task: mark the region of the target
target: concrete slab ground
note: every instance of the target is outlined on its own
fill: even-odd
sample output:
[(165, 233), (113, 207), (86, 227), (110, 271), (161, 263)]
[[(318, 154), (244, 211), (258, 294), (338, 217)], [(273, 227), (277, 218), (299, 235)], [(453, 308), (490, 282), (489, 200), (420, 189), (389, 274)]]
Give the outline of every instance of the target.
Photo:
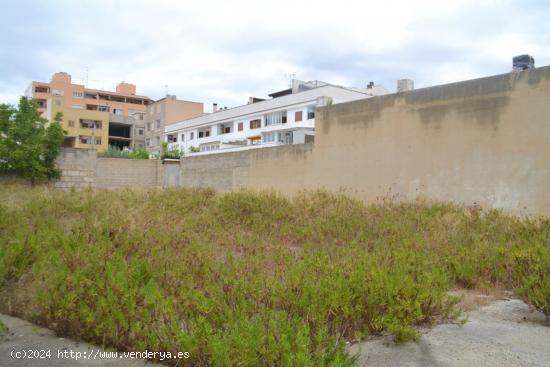
[[(358, 355), (358, 367), (433, 367), (437, 366), (464, 367), (480, 366), (489, 367), (550, 367), (550, 328), (544, 315), (517, 299), (508, 299), (495, 301), (478, 309), (465, 313), (468, 318), (463, 326), (452, 324), (442, 324), (424, 332), (420, 343), (394, 344), (390, 336), (381, 337), (351, 346), (351, 352)], [(91, 359), (58, 358), (57, 350), (79, 352), (83, 356), (101, 349), (86, 343), (81, 343), (58, 337), (51, 331), (16, 318), (0, 315), (0, 319), (9, 329), (8, 336), (0, 336), (0, 367), (9, 366), (21, 367), (40, 366), (58, 366), (67, 367), (100, 366), (114, 367), (125, 366), (135, 367), (148, 366), (159, 366), (143, 360), (127, 359)], [(11, 352), (24, 350), (49, 350), (53, 353), (51, 359), (15, 359), (10, 356)]]
[(359, 353), (358, 366), (379, 367), (433, 367), (437, 366), (464, 367), (480, 366), (489, 367), (545, 367), (550, 366), (550, 329), (543, 314), (517, 299), (510, 299), (496, 301), (477, 310), (466, 313), (468, 319), (463, 326), (451, 324), (441, 324), (424, 333), (419, 343), (394, 344), (389, 336), (378, 338), (351, 346), (352, 353)]
[[(105, 352), (104, 349), (89, 344), (58, 337), (52, 331), (34, 325), (26, 321), (0, 314), (0, 321), (9, 329), (7, 335), (0, 335), (0, 367), (32, 367), (36, 366), (53, 367), (94, 367), (98, 366), (113, 367), (148, 367), (159, 366), (143, 360), (120, 358), (99, 358), (101, 352)], [(25, 351), (28, 356), (30, 351), (50, 351), (51, 358), (47, 358), (45, 352), (36, 354), (32, 353), (34, 357), (41, 356), (45, 358), (23, 358)], [(62, 354), (67, 354), (67, 358), (59, 358), (58, 351)], [(77, 353), (80, 353), (80, 359), (76, 359)], [(72, 350), (74, 358), (69, 358)]]

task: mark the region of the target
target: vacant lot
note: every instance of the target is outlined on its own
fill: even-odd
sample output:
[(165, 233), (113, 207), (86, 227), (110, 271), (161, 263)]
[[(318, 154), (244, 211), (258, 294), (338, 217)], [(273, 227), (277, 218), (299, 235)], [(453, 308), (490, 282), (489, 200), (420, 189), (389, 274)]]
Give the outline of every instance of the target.
[(63, 334), (123, 350), (188, 351), (192, 357), (179, 362), (190, 365), (294, 366), (353, 365), (353, 357), (346, 353), (345, 342), (361, 340), (380, 331), (390, 331), (398, 342), (418, 338), (413, 326), (452, 317), (455, 300), (446, 295), (451, 288), (508, 289), (549, 314), (550, 310), (550, 218), (520, 219), (493, 211), (481, 213), (442, 203), (399, 204), (385, 201), (371, 206), (342, 196), (319, 192), (305, 193), (289, 200), (274, 193), (246, 192), (219, 194), (209, 190), (101, 191), (65, 193), (6, 184), (0, 188), (0, 311), (39, 323)]

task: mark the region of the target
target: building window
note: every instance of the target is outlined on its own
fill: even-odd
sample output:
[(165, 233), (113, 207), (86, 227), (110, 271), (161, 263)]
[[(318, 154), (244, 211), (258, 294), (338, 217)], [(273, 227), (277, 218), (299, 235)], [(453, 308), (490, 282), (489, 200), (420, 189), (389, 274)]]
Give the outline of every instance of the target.
[(173, 135), (169, 134), (168, 136), (167, 134), (167, 141), (170, 142), (177, 142), (177, 135)]
[(250, 129), (256, 129), (261, 127), (261, 119), (250, 120)]
[(158, 119), (156, 121), (156, 127), (157, 129), (161, 127), (161, 121), (162, 120)]
[(243, 122), (239, 122), (238, 125), (238, 131), (243, 131)]
[(93, 120), (85, 119), (81, 119), (80, 122), (80, 127), (83, 128), (93, 128), (100, 129), (102, 128), (102, 124), (100, 120)]
[(36, 86), (35, 89), (35, 93), (48, 93), (48, 88), (46, 87)]
[(58, 90), (54, 89), (52, 92), (53, 95), (56, 96), (62, 96), (64, 95), (64, 91), (62, 90)]
[(148, 137), (145, 141), (146, 146), (149, 147), (150, 145), (150, 140)]
[(139, 135), (143, 135), (144, 133), (143, 129), (138, 129), (138, 133)]
[(74, 127), (74, 120), (68, 120), (68, 127)]
[(77, 91), (73, 91), (72, 94), (73, 97), (76, 98), (82, 98), (84, 97), (84, 93), (82, 92)]
[(303, 111), (296, 111), (295, 114), (295, 122), (301, 122), (303, 119)]
[(273, 132), (269, 132), (271, 133), (265, 133), (263, 139), (264, 143), (273, 142), (275, 141), (275, 133)]
[(149, 122), (148, 124), (147, 122), (147, 131), (151, 131), (152, 125), (153, 124)]
[(209, 137), (210, 135), (210, 130), (206, 130), (202, 131), (199, 131), (198, 134), (198, 138), (200, 138)]
[(313, 106), (309, 106), (311, 107), (308, 107), (307, 112), (307, 118), (308, 120), (316, 118), (315, 117), (315, 108)]
[(123, 109), (113, 109), (113, 114), (118, 115), (123, 115), (124, 113)]
[(79, 138), (80, 143), (82, 144), (86, 144), (93, 145), (93, 144), (97, 145), (101, 145), (101, 137), (86, 136), (80, 135)]
[(81, 105), (75, 104), (73, 106), (72, 104), (72, 109), (83, 109), (83, 107)]
[(109, 112), (109, 106), (99, 105), (98, 107), (98, 111), (105, 112)]
[(193, 140), (194, 138), (194, 132), (190, 132), (190, 140)]
[(224, 126), (222, 129), (222, 134), (227, 134), (231, 133), (231, 127), (229, 126)]
[(181, 140), (182, 142), (185, 141), (185, 135), (183, 132), (181, 135)]
[(279, 112), (275, 112), (268, 114), (265, 115), (265, 126), (269, 126), (284, 123), (286, 123), (287, 119), (286, 111), (277, 111)]
[(144, 119), (144, 115), (143, 114), (139, 114), (139, 120), (143, 120)]
[(220, 145), (218, 144), (208, 144), (206, 145), (201, 145), (200, 147), (200, 151), (203, 152), (219, 150), (220, 149)]

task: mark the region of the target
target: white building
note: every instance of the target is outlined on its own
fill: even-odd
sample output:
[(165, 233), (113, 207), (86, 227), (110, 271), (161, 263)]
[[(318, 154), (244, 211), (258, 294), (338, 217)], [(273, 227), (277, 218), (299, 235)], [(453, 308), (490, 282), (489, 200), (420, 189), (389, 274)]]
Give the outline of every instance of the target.
[(387, 94), (387, 90), (380, 86), (374, 86), (371, 82), (366, 89), (341, 87), (318, 81), (306, 82), (294, 80), (292, 88), (270, 94), (271, 99), (265, 100), (251, 98), (249, 104), (229, 109), (221, 109), (207, 115), (175, 123), (165, 127), (165, 140), (169, 142), (171, 147), (177, 147), (186, 154), (205, 154), (289, 144), (300, 144), (312, 142), (314, 138), (315, 118), (316, 107), (330, 101), (335, 104)]

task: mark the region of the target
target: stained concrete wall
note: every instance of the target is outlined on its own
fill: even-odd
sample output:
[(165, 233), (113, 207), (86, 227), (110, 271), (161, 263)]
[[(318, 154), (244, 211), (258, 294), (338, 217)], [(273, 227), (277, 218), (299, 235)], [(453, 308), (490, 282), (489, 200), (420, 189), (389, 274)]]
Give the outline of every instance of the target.
[(519, 214), (550, 214), (550, 66), (536, 69), (405, 92), (324, 107), (316, 112), (316, 136), (314, 145), (290, 146), (183, 158), (180, 181), (183, 186), (210, 186), (224, 191), (241, 187), (272, 188), (291, 194), (306, 189), (346, 190), (350, 194), (366, 201), (373, 201), (380, 197), (389, 196), (405, 200), (413, 200), (420, 197), (451, 201), (468, 205), (477, 204), (487, 207), (504, 209)]

